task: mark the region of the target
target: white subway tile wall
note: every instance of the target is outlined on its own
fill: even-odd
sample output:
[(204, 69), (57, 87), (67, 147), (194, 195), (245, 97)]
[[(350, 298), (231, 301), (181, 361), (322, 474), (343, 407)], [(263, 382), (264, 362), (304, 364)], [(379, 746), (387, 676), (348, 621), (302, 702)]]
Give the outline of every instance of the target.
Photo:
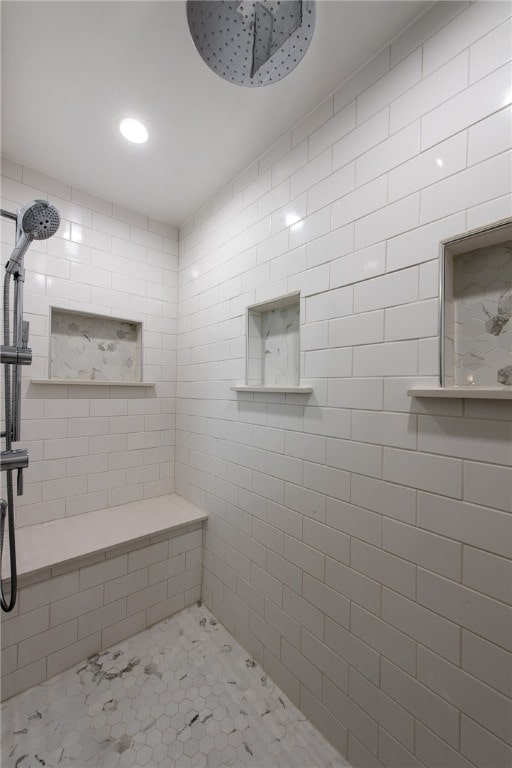
[[(419, 401), (406, 396), (408, 386), (437, 382), (438, 247), (441, 239), (512, 214), (511, 174), (510, 6), (502, 2), (476, 3), (438, 3), (281, 140), (180, 229), (179, 267), (176, 491), (205, 507), (210, 515), (205, 530), (203, 596), (208, 606), (354, 766), (501, 766), (510, 765), (511, 594), (512, 518), (512, 411), (508, 403)], [(313, 386), (313, 395), (231, 393), (229, 387), (244, 377), (244, 315), (247, 305), (297, 290), (302, 290), (301, 376)]]
[(21, 581), (16, 607), (11, 614), (2, 614), (2, 695), (3, 699), (56, 675), (65, 669), (200, 600), (201, 586), (202, 525), (195, 523), (173, 533), (162, 534), (48, 570)]
[[(2, 207), (12, 211), (34, 198), (48, 199), (59, 209), (63, 223), (55, 237), (33, 244), (24, 258), (27, 276), (24, 299), (25, 315), (30, 324), (30, 344), (34, 354), (32, 366), (23, 368), (21, 445), (29, 446), (30, 464), (25, 473), (25, 494), (17, 499), (16, 525), (20, 527), (173, 492), (174, 472), (178, 250), (178, 229), (92, 196), (11, 161), (2, 159)], [(155, 388), (30, 385), (30, 378), (48, 378), (49, 306), (138, 320), (143, 324), (143, 380), (155, 382)], [(13, 244), (13, 225), (2, 219), (2, 257), (5, 262)]]

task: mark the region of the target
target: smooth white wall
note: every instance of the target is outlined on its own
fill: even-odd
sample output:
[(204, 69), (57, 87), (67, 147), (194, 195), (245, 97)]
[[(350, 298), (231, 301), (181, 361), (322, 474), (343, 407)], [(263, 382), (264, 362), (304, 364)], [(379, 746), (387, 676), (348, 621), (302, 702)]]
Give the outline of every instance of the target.
[[(16, 523), (18, 527), (171, 492), (173, 488), (174, 446), (178, 234), (176, 228), (125, 209), (2, 158), (2, 207), (13, 211), (34, 198), (49, 199), (59, 210), (63, 221), (57, 234), (46, 241), (34, 242), (25, 256), (26, 276), (24, 296), (25, 317), (30, 321), (30, 344), (34, 355), (32, 365), (23, 369), (22, 425), (20, 446), (29, 447), (30, 464), (25, 473), (25, 495), (16, 498)], [(155, 388), (44, 385), (30, 385), (30, 378), (48, 378), (49, 306), (65, 308), (141, 321), (143, 325), (143, 379), (156, 382)], [(14, 241), (14, 226), (2, 218), (2, 260), (6, 261)]]
[[(511, 407), (505, 402), (418, 400), (406, 396), (410, 385), (437, 384), (438, 241), (511, 214), (510, 113), (510, 4), (489, 2), (438, 4), (315, 110), (180, 229), (180, 282), (177, 411), (176, 490), (208, 509), (203, 592), (207, 605), (354, 766), (506, 766), (510, 764), (511, 598)], [(303, 382), (314, 386), (313, 396), (233, 394), (229, 386), (244, 379), (246, 305), (301, 290)], [(287, 215), (302, 219), (287, 227)]]

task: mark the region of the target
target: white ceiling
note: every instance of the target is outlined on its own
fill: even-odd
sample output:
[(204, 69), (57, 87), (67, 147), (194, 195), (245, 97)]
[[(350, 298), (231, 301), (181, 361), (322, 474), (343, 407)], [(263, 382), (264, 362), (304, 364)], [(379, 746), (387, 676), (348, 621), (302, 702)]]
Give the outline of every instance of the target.
[[(202, 61), (189, 34), (184, 0), (38, 2), (2, 2), (2, 153), (33, 168), (119, 204), (179, 225), (249, 164), (428, 7), (431, 2), (318, 0), (315, 32), (309, 50), (297, 68), (281, 82), (258, 88), (244, 88), (228, 83), (213, 73)], [(151, 140), (145, 145), (129, 145), (118, 133), (118, 121), (125, 116), (139, 117), (149, 128)]]

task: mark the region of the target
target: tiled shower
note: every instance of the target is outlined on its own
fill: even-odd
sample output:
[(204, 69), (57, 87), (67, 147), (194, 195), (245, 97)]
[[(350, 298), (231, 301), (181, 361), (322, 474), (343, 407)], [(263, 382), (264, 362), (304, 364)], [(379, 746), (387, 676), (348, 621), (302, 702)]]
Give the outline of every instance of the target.
[[(506, 768), (511, 765), (512, 413), (510, 399), (414, 397), (410, 389), (439, 387), (439, 243), (511, 217), (511, 6), (501, 2), (455, 2), (434, 6), (178, 229), (2, 158), (2, 207), (14, 210), (33, 198), (50, 199), (64, 219), (57, 236), (32, 246), (26, 260), (25, 311), (29, 320), (34, 361), (23, 380), (23, 441), (31, 456), (15, 518), (18, 532), (122, 505), (145, 504), (174, 493), (207, 513), (207, 520), (167, 534), (156, 534), (70, 564), (56, 564), (24, 578), (14, 614), (2, 617), (2, 674), (5, 765), (71, 765), (251, 765), (263, 767), (344, 765), (395, 768)], [(50, 383), (49, 378), (50, 308), (141, 322), (143, 387)], [(251, 391), (246, 380), (248, 309), (282, 301), (294, 308), (297, 294), (300, 320), (297, 392)], [(51, 739), (43, 726), (65, 716), (48, 704), (63, 695), (77, 718)], [(182, 683), (194, 668), (201, 678), (192, 698)], [(3, 251), (12, 248), (12, 227), (2, 222)], [(129, 690), (151, 699), (128, 707)], [(79, 751), (95, 740), (102, 748)]]

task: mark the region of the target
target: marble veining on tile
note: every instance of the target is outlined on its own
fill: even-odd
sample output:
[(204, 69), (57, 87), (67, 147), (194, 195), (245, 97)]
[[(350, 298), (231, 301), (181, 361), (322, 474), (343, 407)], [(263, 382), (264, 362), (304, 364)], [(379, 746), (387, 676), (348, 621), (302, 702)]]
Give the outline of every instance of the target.
[(512, 386), (512, 249), (508, 242), (483, 248), (458, 256), (454, 264), (454, 345), (455, 385), (497, 386), (501, 385)]
[(299, 378), (299, 302), (281, 308), (263, 312), (261, 324), (263, 372), (263, 385), (297, 385)]
[(59, 379), (115, 381), (140, 381), (140, 366), (139, 323), (88, 314), (71, 313), (53, 309), (51, 323), (51, 377)]
[(2, 768), (31, 768), (45, 766), (113, 767), (145, 766), (166, 768), (186, 766), (276, 768), (287, 766), (301, 768), (343, 767), (348, 765), (205, 608), (195, 606), (104, 652), (93, 656), (49, 681), (11, 699), (2, 706)]

